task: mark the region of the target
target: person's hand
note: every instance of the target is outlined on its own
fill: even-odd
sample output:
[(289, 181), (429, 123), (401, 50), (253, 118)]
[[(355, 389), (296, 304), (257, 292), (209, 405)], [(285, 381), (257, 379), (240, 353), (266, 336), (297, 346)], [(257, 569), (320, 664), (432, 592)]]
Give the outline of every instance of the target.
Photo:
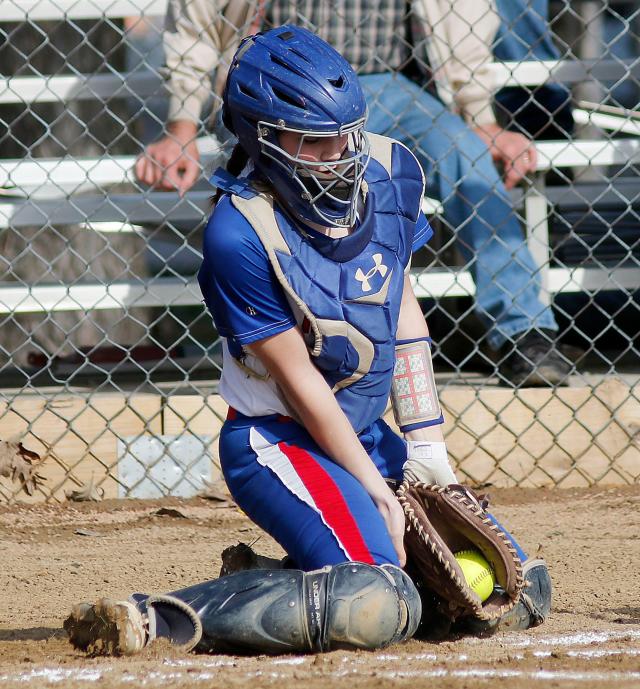
[(195, 183), (201, 172), (199, 161), (199, 154), (195, 141), (197, 130), (197, 124), (187, 121), (180, 121), (168, 124), (168, 133), (160, 140), (146, 147), (145, 151), (137, 160), (135, 166), (135, 174), (139, 181), (149, 186), (167, 190), (176, 190), (182, 195)]
[(528, 138), (521, 134), (503, 129), (495, 124), (474, 128), (475, 132), (487, 146), (494, 161), (502, 163), (504, 170), (504, 182), (507, 189), (511, 189), (527, 174), (535, 171), (537, 163), (537, 153), (534, 145)]
[(403, 480), (412, 483), (420, 482), (430, 485), (436, 484), (444, 487), (453, 483), (458, 483), (449, 461), (445, 442), (425, 442), (407, 440), (407, 460), (403, 466)]
[(400, 563), (400, 567), (404, 567), (406, 563), (406, 554), (404, 548), (405, 518), (404, 510), (393, 493), (389, 488), (386, 492), (386, 494), (373, 499), (384, 520)]

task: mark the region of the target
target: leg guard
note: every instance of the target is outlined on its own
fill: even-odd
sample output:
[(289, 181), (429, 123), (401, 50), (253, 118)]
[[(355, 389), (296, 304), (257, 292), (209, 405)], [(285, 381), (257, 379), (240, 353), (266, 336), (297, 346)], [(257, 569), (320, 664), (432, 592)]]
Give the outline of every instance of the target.
[(148, 597), (144, 602), (148, 624), (148, 640), (150, 641), (156, 638), (168, 638), (170, 642), (186, 651), (193, 649), (202, 638), (202, 626), (198, 617), (191, 607), (181, 600), (169, 595), (158, 595)]
[(179, 599), (195, 613), (202, 624), (203, 634), (199, 649), (207, 651), (217, 650), (250, 651), (265, 653), (314, 652), (346, 648), (380, 648), (409, 637), (415, 630), (421, 615), (420, 600), (413, 583), (400, 569), (390, 566), (379, 567), (360, 563), (346, 563), (307, 573), (297, 570), (253, 570), (240, 572), (172, 593), (170, 597)]
[(391, 564), (380, 565), (380, 568), (393, 577), (398, 595), (400, 600), (401, 609), (406, 612), (406, 621), (401, 624), (399, 628), (399, 636), (391, 642), (403, 641), (414, 636), (421, 622), (423, 612), (421, 598), (417, 589), (410, 577), (405, 571)]
[(523, 564), (523, 573), (525, 586), (515, 607), (498, 621), (498, 629), (510, 630), (525, 629), (541, 625), (546, 619), (550, 611), (552, 594), (552, 584), (546, 564), (543, 559), (530, 559)]
[(544, 560), (538, 558), (525, 561), (523, 565), (523, 574), (525, 586), (516, 605), (510, 611), (500, 618), (489, 622), (464, 617), (456, 627), (461, 631), (465, 631), (477, 634), (489, 634), (497, 631), (510, 630), (522, 630), (541, 625), (546, 619), (550, 611), (552, 595), (552, 585), (548, 569)]

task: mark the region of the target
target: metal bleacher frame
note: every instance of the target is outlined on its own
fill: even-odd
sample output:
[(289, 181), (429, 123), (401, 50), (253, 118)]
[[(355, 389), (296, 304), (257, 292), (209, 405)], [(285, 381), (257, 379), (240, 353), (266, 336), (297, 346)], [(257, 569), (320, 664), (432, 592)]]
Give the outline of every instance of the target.
[[(82, 224), (88, 231), (131, 232), (138, 226), (175, 222), (200, 221), (208, 207), (211, 191), (193, 191), (180, 198), (177, 193), (155, 192), (109, 193), (109, 186), (133, 181), (133, 156), (96, 158), (25, 159), (21, 160), (0, 159), (0, 230), (44, 224)], [(578, 108), (577, 119), (632, 136), (616, 139), (537, 142), (538, 172), (520, 194), (529, 247), (540, 268), (544, 299), (549, 300), (552, 293), (640, 288), (640, 268), (550, 268), (548, 216), (550, 199), (544, 186), (545, 171), (576, 166), (605, 166), (640, 162), (640, 122)], [(201, 294), (196, 282), (190, 278), (160, 277), (147, 281), (86, 285), (31, 285), (0, 283), (0, 314), (68, 310), (108, 309), (136, 306), (175, 306), (201, 304)], [(0, 77), (0, 104), (67, 102), (77, 99), (105, 100), (135, 94), (139, 96), (157, 95), (163, 84), (158, 75), (114, 74), (23, 77)], [(3, 7), (3, 22), (120, 18), (126, 16), (156, 16), (164, 14), (167, 0), (13, 0)], [(573, 83), (588, 79), (617, 80), (626, 75), (640, 73), (640, 60), (630, 65), (617, 61), (563, 61), (551, 62), (494, 63), (495, 82), (501, 86), (535, 86), (551, 80)], [(473, 296), (476, 289), (467, 270), (416, 270), (411, 274), (417, 297)], [(205, 170), (221, 154), (213, 138), (203, 137), (197, 141)], [(425, 198), (425, 211), (437, 214), (441, 210), (438, 203)]]

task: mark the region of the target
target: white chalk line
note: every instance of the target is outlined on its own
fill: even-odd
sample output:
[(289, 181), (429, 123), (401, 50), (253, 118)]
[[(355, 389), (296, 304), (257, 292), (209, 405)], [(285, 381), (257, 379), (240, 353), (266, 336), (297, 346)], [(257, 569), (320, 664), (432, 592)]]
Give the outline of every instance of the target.
[[(565, 652), (565, 655), (569, 657), (580, 658), (587, 658), (591, 659), (598, 658), (621, 655), (628, 656), (640, 656), (640, 649), (594, 649), (592, 650), (570, 650)], [(551, 657), (554, 652), (545, 650), (546, 651), (536, 651), (531, 654), (535, 657)], [(519, 656), (523, 658), (525, 656)]]
[[(588, 645), (599, 643), (605, 643), (609, 641), (634, 640), (640, 639), (640, 629), (627, 629), (618, 631), (614, 630), (594, 632), (582, 632), (574, 634), (570, 634), (554, 636), (526, 636), (523, 634), (514, 635), (513, 638), (506, 636), (500, 640), (502, 644), (517, 647), (529, 647), (539, 645), (567, 646)], [(477, 639), (478, 643), (486, 641), (481, 639)]]
[(103, 676), (103, 672), (98, 669), (68, 668), (64, 669), (57, 667), (55, 668), (44, 668), (32, 669), (24, 672), (11, 674), (4, 674), (0, 675), (0, 682), (13, 682), (17, 681), (26, 682), (44, 679), (49, 682), (56, 683), (69, 680), (84, 681), (97, 681), (101, 680)]
[[(630, 671), (602, 672), (598, 671), (544, 670), (529, 671), (516, 669), (474, 668), (457, 669), (437, 668), (416, 670), (401, 670), (387, 671), (376, 669), (376, 675), (391, 679), (419, 677), (523, 678), (535, 680), (626, 682), (640, 680), (640, 672)], [(574, 649), (570, 647), (640, 639), (640, 629), (625, 629), (560, 635), (544, 637), (516, 635), (503, 637), (500, 644), (517, 648), (534, 648), (538, 646), (566, 647), (565, 655), (576, 658), (593, 659), (617, 655), (640, 656), (640, 649), (606, 648)], [(162, 661), (163, 665), (171, 670), (146, 672), (144, 676), (127, 673), (118, 676), (116, 681), (146, 685), (178, 680), (209, 681), (216, 677), (215, 669), (237, 666), (237, 659), (196, 656), (192, 659)], [(69, 681), (97, 682), (109, 677), (115, 680), (116, 668), (55, 668), (34, 668), (23, 672), (0, 674), (0, 684), (11, 682), (26, 683), (41, 680), (54, 684)], [(343, 664), (353, 666), (325, 674), (332, 677), (362, 674), (363, 667), (376, 661), (423, 662), (468, 662), (468, 656), (462, 653), (454, 660), (451, 655), (440, 656), (430, 652), (402, 654), (383, 652), (370, 657), (345, 656), (341, 659)], [(297, 666), (310, 663), (314, 656), (302, 655), (261, 660), (262, 668), (267, 661), (273, 666)], [(288, 678), (286, 674), (266, 669), (244, 672), (244, 677)], [(532, 651), (532, 656), (542, 658), (551, 656), (551, 650)], [(473, 643), (493, 645), (492, 638), (484, 639), (468, 639)], [(523, 655), (517, 654), (513, 660), (525, 659)]]
[[(612, 682), (640, 681), (640, 672), (548, 670), (525, 671), (514, 669), (473, 668), (449, 670), (445, 668), (425, 669), (412, 670), (375, 671), (375, 676), (387, 679), (422, 678), (447, 678), (522, 679), (544, 681), (565, 681), (606, 682), (609, 687)], [(160, 684), (170, 681), (184, 681), (188, 683), (207, 682), (216, 678), (216, 672), (188, 672), (176, 671), (170, 672), (152, 671), (140, 676), (129, 672), (118, 677), (113, 674), (114, 668), (96, 669), (75, 669), (45, 668), (21, 673), (0, 675), (0, 682), (18, 682), (25, 683), (44, 680), (52, 684), (70, 681), (82, 681), (89, 683), (110, 680), (143, 686)], [(247, 679), (261, 677), (286, 680), (291, 678), (288, 674), (270, 671), (254, 671), (243, 674)], [(362, 675), (362, 669), (354, 668), (325, 673), (322, 676), (335, 678)]]

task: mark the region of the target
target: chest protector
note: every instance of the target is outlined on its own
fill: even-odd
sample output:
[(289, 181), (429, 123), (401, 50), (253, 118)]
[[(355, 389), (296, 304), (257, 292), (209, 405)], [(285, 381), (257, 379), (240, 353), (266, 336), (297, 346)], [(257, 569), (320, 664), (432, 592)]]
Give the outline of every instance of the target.
[(414, 231), (424, 191), (424, 177), (418, 162), (405, 146), (385, 137), (369, 134), (371, 145), (371, 159), (365, 175), (364, 189), (366, 194), (364, 216), (356, 230), (344, 238), (334, 239), (315, 233), (306, 233), (276, 206), (271, 195), (239, 188), (242, 179), (226, 185), (220, 175), (214, 181), (231, 192), (233, 205), (253, 227), (265, 249), (276, 276), (287, 297), (315, 364), (329, 385), (357, 433), (383, 415), (389, 395), (394, 364), (395, 335), (404, 284), (404, 271), (410, 259)]

